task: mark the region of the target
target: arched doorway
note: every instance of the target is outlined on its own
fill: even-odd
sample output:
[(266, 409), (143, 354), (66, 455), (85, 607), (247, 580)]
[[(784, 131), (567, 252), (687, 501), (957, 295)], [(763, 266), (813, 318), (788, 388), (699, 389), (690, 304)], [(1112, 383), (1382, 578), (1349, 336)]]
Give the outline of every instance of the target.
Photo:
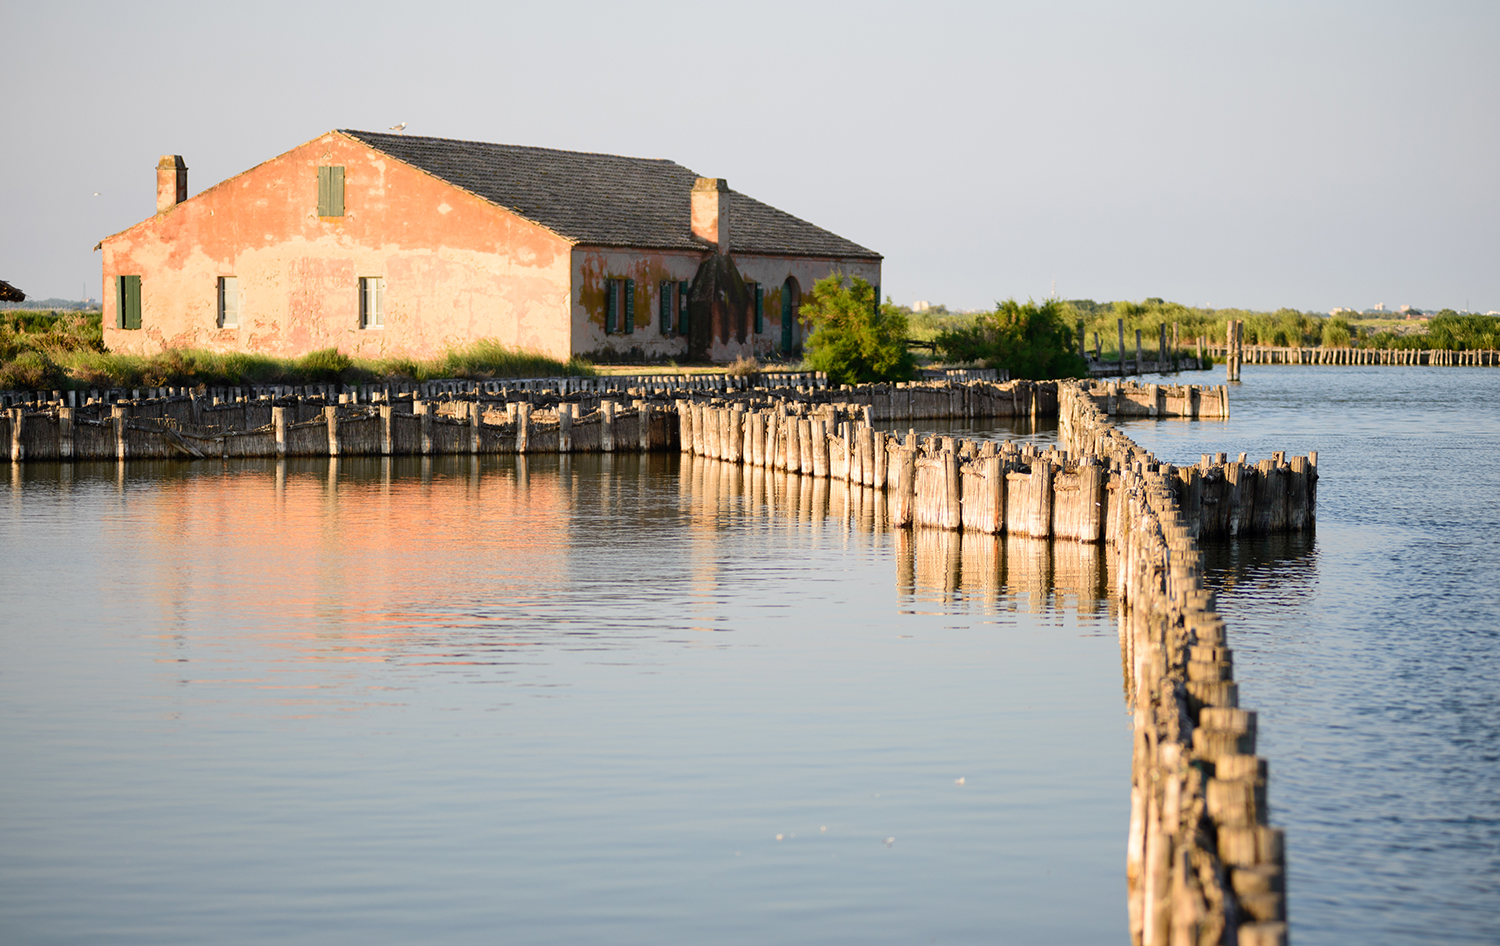
[(801, 340), (798, 322), (800, 317), (800, 287), (795, 277), (789, 276), (782, 286), (781, 301), (781, 343), (780, 350), (782, 354), (789, 355), (800, 347)]

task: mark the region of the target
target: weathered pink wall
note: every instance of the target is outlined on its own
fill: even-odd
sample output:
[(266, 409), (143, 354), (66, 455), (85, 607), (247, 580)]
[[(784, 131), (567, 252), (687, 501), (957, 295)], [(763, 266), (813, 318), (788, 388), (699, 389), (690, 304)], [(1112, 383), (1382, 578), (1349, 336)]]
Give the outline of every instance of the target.
[[(119, 352), (151, 353), (175, 346), (293, 356), (329, 346), (358, 357), (429, 357), (479, 338), (495, 338), (506, 344), (566, 358), (574, 349), (570, 323), (571, 246), (557, 235), (333, 131), (231, 179), (103, 241), (105, 345)], [(113, 276), (134, 273), (142, 276), (142, 329), (118, 330)], [(345, 217), (318, 218), (317, 168), (322, 165), (345, 166)], [(359, 328), (358, 277), (385, 277), (385, 328)], [(238, 328), (217, 328), (217, 277), (238, 276), (241, 315)]]
[[(688, 341), (681, 335), (662, 336), (659, 326), (659, 282), (664, 279), (691, 281), (708, 250), (702, 253), (662, 252), (580, 246), (573, 249), (572, 276), (573, 287), (572, 334), (576, 353), (587, 354), (606, 352), (623, 356), (635, 350), (648, 359), (685, 357)], [(744, 344), (736, 340), (715, 339), (709, 355), (714, 362), (729, 362), (742, 355), (754, 355), (763, 359), (778, 355), (781, 341), (781, 291), (787, 276), (795, 276), (804, 296), (816, 282), (833, 272), (860, 277), (875, 285), (881, 281), (881, 262), (864, 259), (820, 259), (731, 254), (743, 279), (760, 283), (764, 290), (763, 331)], [(605, 334), (604, 280), (612, 278), (635, 280), (635, 332)], [(800, 325), (793, 335), (798, 346), (803, 341)]]

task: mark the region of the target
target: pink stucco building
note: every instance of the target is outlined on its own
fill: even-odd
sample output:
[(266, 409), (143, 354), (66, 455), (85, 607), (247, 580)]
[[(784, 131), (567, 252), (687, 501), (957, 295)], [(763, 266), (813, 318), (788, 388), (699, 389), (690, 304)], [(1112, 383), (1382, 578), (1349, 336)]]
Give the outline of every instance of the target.
[(294, 356), (329, 346), (358, 357), (430, 356), (481, 337), (563, 358), (576, 354), (616, 359), (764, 357), (801, 348), (800, 294), (834, 270), (880, 285), (881, 255), (669, 161), (338, 129), (319, 137), (189, 198), (183, 158), (167, 155), (157, 167), (158, 211), (153, 217), (102, 241), (105, 342), (111, 350), (141, 353), (188, 347)]

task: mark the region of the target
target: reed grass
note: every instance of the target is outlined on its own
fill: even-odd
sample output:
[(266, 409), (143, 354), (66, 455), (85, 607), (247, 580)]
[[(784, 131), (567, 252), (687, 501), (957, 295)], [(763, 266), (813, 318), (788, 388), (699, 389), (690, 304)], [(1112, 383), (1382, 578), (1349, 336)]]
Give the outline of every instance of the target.
[(562, 360), (534, 352), (508, 347), (493, 339), (481, 339), (429, 359), (395, 358), (358, 360), (329, 347), (295, 359), (239, 352), (218, 352), (201, 349), (171, 349), (154, 355), (132, 355), (104, 351), (99, 313), (48, 313), (13, 311), (0, 314), (0, 390), (56, 390), (84, 388), (327, 383), (371, 383), (459, 378), (480, 380), (521, 377), (595, 376), (593, 365), (578, 357)]

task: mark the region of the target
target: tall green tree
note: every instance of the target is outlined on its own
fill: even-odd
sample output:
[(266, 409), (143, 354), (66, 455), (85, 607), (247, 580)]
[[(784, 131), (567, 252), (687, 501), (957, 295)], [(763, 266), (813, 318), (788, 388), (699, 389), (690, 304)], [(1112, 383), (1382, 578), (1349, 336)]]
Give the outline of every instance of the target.
[(1071, 309), (1060, 300), (1050, 299), (1039, 304), (1029, 300), (1023, 304), (1011, 299), (998, 303), (993, 312), (980, 314), (971, 325), (941, 334), (935, 339), (936, 348), (948, 361), (981, 362), (989, 366), (1008, 370), (1012, 378), (1033, 380), (1087, 376), (1087, 365), (1077, 350)]
[(807, 350), (806, 363), (810, 368), (827, 373), (830, 383), (843, 384), (909, 380), (914, 373), (916, 363), (906, 344), (908, 325), (904, 313), (891, 303), (881, 304), (876, 297), (874, 287), (861, 278), (834, 273), (816, 283), (801, 305), (801, 313), (812, 328), (805, 344)]

